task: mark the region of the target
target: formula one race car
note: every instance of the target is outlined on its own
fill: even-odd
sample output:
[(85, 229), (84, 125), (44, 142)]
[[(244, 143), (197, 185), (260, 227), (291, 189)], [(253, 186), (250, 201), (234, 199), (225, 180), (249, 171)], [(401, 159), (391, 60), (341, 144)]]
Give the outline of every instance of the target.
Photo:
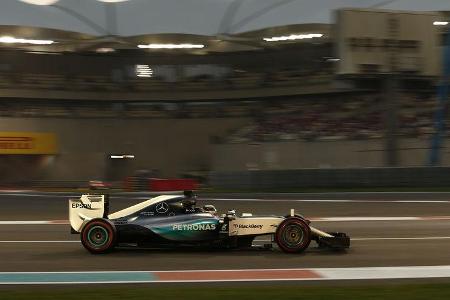
[(93, 254), (108, 252), (116, 246), (127, 245), (158, 248), (188, 246), (217, 247), (226, 249), (251, 247), (255, 237), (263, 235), (271, 235), (273, 243), (265, 245), (269, 248), (274, 243), (283, 251), (289, 253), (298, 253), (304, 251), (313, 239), (321, 247), (326, 247), (334, 249), (344, 249), (350, 247), (350, 239), (345, 233), (326, 233), (311, 226), (309, 221), (302, 216), (295, 214), (293, 208), (288, 216), (254, 216), (249, 213), (244, 213), (239, 217), (233, 209), (219, 216), (213, 205), (206, 205), (202, 207), (196, 207), (196, 197), (190, 190), (182, 195), (161, 195), (111, 214), (108, 213), (109, 207), (108, 195), (95, 195), (91, 194), (83, 195), (78, 199), (69, 199), (69, 213), (72, 233), (79, 233), (84, 247)]

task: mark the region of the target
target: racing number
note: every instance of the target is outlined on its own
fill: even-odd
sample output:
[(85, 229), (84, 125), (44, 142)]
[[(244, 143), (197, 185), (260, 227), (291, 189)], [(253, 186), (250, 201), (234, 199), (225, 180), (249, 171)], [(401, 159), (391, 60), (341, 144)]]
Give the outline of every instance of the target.
[(221, 231), (227, 231), (228, 229), (228, 224), (226, 223), (224, 224), (222, 224), (220, 232)]

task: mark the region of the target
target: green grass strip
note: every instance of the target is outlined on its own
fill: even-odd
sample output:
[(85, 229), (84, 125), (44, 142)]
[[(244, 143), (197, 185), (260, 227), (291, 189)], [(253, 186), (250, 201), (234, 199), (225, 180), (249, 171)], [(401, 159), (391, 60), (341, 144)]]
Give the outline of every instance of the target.
[(23, 299), (45, 300), (56, 299), (77, 300), (82, 299), (111, 300), (118, 299), (122, 300), (145, 299), (190, 299), (194, 300), (249, 299), (261, 300), (266, 299), (281, 299), (285, 300), (296, 299), (318, 300), (323, 299), (362, 299), (366, 300), (375, 299), (391, 300), (407, 299), (411, 300), (422, 299), (450, 299), (450, 282), (446, 284), (392, 284), (359, 286), (320, 286), (286, 285), (270, 286), (259, 284), (252, 286), (247, 285), (229, 286), (193, 285), (189, 287), (176, 285), (156, 286), (145, 286), (141, 285), (127, 286), (108, 285), (94, 286), (69, 286), (9, 287), (0, 287), (0, 299), (16, 300)]

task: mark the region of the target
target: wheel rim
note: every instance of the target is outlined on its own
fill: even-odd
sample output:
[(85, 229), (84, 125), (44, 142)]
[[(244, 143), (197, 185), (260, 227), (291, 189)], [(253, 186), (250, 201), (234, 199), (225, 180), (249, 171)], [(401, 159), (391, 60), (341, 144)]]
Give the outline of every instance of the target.
[(304, 238), (304, 232), (302, 227), (296, 224), (290, 224), (285, 227), (285, 229), (282, 234), (282, 239), (284, 244), (289, 248), (295, 248), (303, 242)]
[(100, 226), (92, 226), (94, 227), (90, 228), (87, 234), (88, 241), (93, 247), (98, 248), (103, 246), (107, 243), (109, 238), (109, 234), (107, 230), (104, 227)]

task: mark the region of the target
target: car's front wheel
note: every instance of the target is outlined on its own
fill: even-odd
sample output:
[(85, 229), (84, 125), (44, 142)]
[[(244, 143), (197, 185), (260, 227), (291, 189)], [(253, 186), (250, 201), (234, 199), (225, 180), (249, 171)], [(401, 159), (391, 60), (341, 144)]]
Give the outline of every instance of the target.
[(311, 241), (311, 231), (309, 225), (302, 219), (298, 217), (289, 217), (282, 221), (278, 226), (275, 235), (275, 240), (279, 248), (283, 251), (287, 253), (298, 253), (304, 251), (309, 245)]
[(90, 252), (94, 254), (98, 254), (107, 252), (113, 249), (115, 245), (116, 239), (116, 230), (114, 224), (108, 220), (99, 218), (90, 221), (84, 226), (81, 232), (81, 241), (84, 247)]

